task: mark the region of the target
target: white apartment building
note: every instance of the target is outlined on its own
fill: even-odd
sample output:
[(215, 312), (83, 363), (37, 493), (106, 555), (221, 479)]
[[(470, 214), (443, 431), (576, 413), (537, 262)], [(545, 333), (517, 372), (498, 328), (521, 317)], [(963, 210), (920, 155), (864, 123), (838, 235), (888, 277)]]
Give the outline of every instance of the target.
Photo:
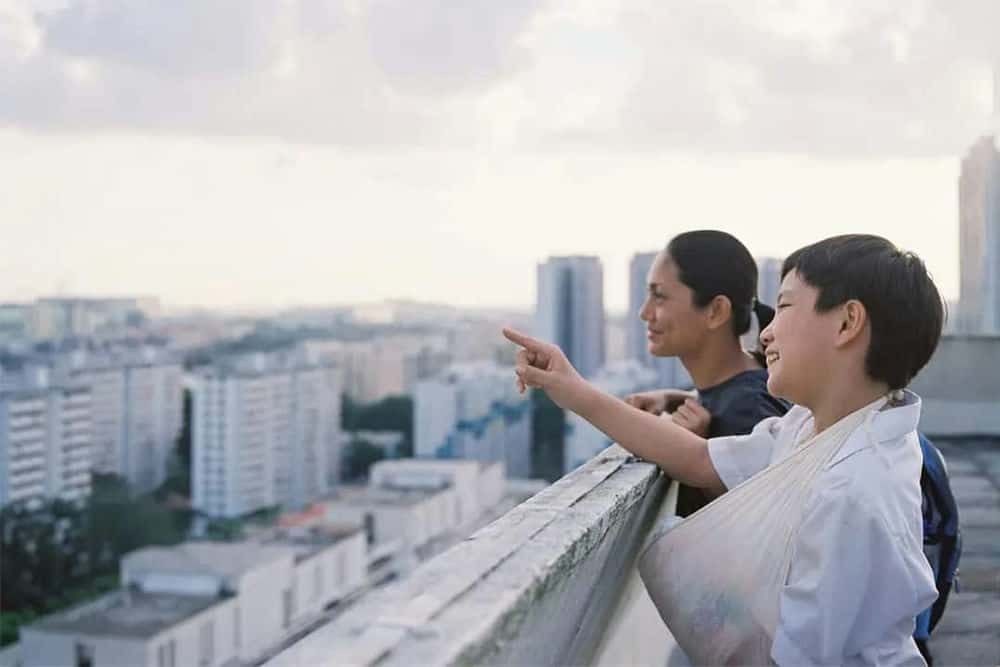
[(119, 333), (138, 321), (159, 314), (160, 306), (157, 299), (150, 297), (132, 298), (109, 298), (103, 299), (81, 298), (42, 298), (32, 304), (29, 320), (29, 335), (38, 340), (57, 340), (72, 337), (83, 337)]
[(163, 483), (167, 475), (168, 461), (175, 447), (183, 423), (183, 367), (180, 355), (160, 345), (119, 343), (74, 349), (54, 355), (51, 361), (58, 376), (90, 387), (92, 396), (93, 426), (92, 468), (99, 472), (117, 474), (128, 480), (134, 490), (140, 493), (150, 492)]
[(372, 466), (367, 487), (357, 490), (344, 489), (335, 499), (325, 503), (328, 520), (339, 522), (364, 524), (372, 554), (391, 553), (397, 560), (398, 572), (404, 573), (421, 561), (437, 552), (449, 540), (469, 533), (484, 514), (496, 508), (505, 497), (507, 483), (502, 464), (483, 464), (472, 461), (450, 461), (419, 459), (380, 461)]
[(235, 543), (188, 542), (174, 547), (148, 547), (129, 554), (121, 562), (121, 577), (123, 588), (95, 602), (49, 616), (21, 630), (21, 660), (24, 667), (63, 665), (86, 667), (218, 667), (256, 663), (303, 628), (316, 621), (327, 608), (365, 586), (365, 539), (361, 529), (321, 526), (305, 531), (277, 532), (262, 541)]
[(417, 381), (437, 374), (452, 361), (447, 339), (443, 336), (423, 336), (399, 335), (382, 337), (364, 341), (348, 342), (333, 340), (310, 340), (304, 342), (304, 347), (314, 353), (334, 359), (342, 370), (342, 384), (344, 393), (355, 402), (364, 403), (376, 402), (391, 396), (407, 395), (412, 394)]
[(340, 455), (340, 388), (337, 367), (330, 361), (312, 361), (302, 349), (289, 352), (249, 355), (218, 360), (214, 365), (196, 371), (190, 381), (193, 394), (193, 441), (192, 464), (193, 506), (211, 517), (235, 517), (278, 504), (295, 510), (326, 494), (337, 472)]
[(508, 478), (530, 477), (532, 432), (531, 405), (528, 394), (520, 395), (516, 390), (513, 369), (501, 367), (489, 361), (453, 365), (434, 378), (419, 382), (415, 393), (414, 410), (414, 451), (417, 458), (459, 459), (477, 460), (484, 463), (501, 462), (505, 464)]
[[(566, 421), (564, 451), (564, 472), (568, 473), (589, 460), (613, 443), (606, 435), (577, 414), (566, 410)], [(634, 360), (607, 365), (592, 380), (593, 384), (606, 392), (621, 398), (631, 393), (656, 388), (658, 378), (655, 371)]]
[(0, 375), (0, 506), (12, 502), (59, 498), (71, 501), (81, 501), (90, 494), (92, 429), (91, 394), (88, 387), (80, 384), (52, 382), (47, 368), (27, 368)]

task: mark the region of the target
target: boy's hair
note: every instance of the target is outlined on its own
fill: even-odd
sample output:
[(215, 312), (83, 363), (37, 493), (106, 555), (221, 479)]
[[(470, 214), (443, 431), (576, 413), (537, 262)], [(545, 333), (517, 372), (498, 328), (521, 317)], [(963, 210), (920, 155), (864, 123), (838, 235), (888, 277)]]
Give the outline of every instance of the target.
[(944, 318), (943, 301), (922, 260), (915, 254), (901, 250), (884, 238), (871, 235), (852, 234), (832, 237), (797, 250), (784, 261), (782, 279), (794, 269), (807, 284), (819, 289), (815, 310), (823, 313), (854, 298), (865, 306), (871, 327), (871, 342), (865, 358), (865, 369), (870, 378), (887, 383), (891, 389), (903, 389), (928, 362), (940, 339)]

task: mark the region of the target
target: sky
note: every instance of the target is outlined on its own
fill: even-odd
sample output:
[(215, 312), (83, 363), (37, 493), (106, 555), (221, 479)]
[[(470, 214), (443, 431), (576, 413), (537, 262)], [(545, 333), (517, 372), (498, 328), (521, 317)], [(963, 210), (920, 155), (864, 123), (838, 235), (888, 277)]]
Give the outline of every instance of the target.
[(993, 67), (1000, 62), (1000, 4), (992, 0), (724, 0), (694, 3), (684, 0), (369, 0), (0, 0), (0, 301), (23, 301), (46, 295), (152, 294), (173, 305), (276, 307), (352, 303), (394, 298), (483, 306), (532, 306), (537, 263), (552, 254), (596, 254), (604, 260), (606, 306), (619, 313), (627, 303), (626, 267), (632, 253), (660, 249), (672, 235), (688, 229), (717, 228), (733, 232), (758, 256), (782, 256), (807, 243), (841, 232), (877, 232), (923, 257), (946, 297), (958, 296), (957, 183), (961, 157), (973, 141), (995, 125)]

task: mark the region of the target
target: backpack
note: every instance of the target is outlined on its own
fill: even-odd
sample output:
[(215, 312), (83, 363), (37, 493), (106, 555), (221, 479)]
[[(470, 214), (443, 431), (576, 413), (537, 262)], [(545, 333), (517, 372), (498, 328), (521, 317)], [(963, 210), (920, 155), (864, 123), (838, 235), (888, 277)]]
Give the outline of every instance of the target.
[(918, 434), (923, 460), (920, 483), (922, 496), (923, 534), (924, 551), (933, 570), (938, 596), (933, 605), (918, 616), (915, 637), (926, 640), (942, 617), (952, 587), (958, 585), (958, 567), (962, 545), (958, 509), (951, 489), (943, 454), (922, 434)]

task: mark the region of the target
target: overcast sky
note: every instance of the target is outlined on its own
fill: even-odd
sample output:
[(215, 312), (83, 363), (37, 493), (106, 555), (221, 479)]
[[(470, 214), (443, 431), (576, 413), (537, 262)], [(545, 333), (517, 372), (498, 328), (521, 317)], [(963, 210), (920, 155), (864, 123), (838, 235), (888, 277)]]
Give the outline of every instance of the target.
[(828, 1), (535, 0), (89, 0), (0, 2), (0, 302), (53, 294), (154, 294), (170, 304), (273, 306), (354, 302), (396, 297), (479, 305), (530, 305), (534, 301), (535, 264), (549, 254), (600, 254), (605, 263), (607, 305), (617, 311), (626, 305), (626, 264), (631, 253), (660, 248), (672, 234), (711, 226), (734, 232), (758, 255), (781, 255), (825, 236), (853, 231), (877, 232), (923, 255), (947, 297), (958, 293), (957, 188), (959, 158), (975, 138), (991, 128), (994, 63), (1000, 62), (1000, 4), (994, 0), (832, 0)]

